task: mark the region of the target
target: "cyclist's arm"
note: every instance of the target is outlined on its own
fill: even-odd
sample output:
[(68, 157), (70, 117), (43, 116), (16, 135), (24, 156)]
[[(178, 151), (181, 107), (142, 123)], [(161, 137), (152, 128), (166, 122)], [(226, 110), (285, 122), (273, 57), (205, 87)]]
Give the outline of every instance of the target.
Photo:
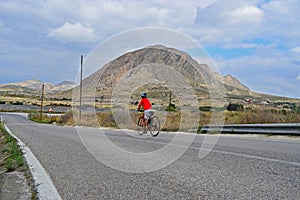
[(140, 108), (142, 105), (142, 99), (139, 103), (137, 110), (140, 110)]

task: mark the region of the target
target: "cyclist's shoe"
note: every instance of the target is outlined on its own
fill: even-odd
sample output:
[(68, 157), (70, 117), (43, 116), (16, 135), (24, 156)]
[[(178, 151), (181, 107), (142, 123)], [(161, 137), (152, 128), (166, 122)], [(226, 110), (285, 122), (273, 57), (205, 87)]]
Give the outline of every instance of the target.
[(143, 132), (143, 134), (146, 134), (147, 133), (147, 129), (144, 129)]

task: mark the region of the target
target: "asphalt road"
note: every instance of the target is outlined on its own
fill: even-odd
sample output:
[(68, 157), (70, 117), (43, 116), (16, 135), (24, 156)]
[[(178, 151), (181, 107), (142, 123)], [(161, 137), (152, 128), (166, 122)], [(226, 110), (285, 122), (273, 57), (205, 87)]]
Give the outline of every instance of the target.
[[(124, 155), (119, 151), (111, 149), (103, 149), (112, 147), (102, 142), (106, 137), (116, 146), (124, 152), (144, 153), (146, 159), (153, 151), (164, 148), (174, 138), (175, 134), (161, 133), (156, 139), (149, 136), (139, 136), (134, 132), (130, 135), (118, 130), (85, 128), (61, 127), (39, 124), (28, 121), (25, 117), (0, 113), (6, 124), (12, 132), (30, 148), (50, 176), (63, 199), (205, 199), (300, 199), (300, 138), (272, 138), (264, 136), (233, 136), (227, 135), (219, 137), (217, 143), (205, 158), (199, 158), (199, 149), (205, 139), (205, 135), (197, 135), (191, 145), (189, 145), (185, 153), (172, 163), (160, 169), (147, 172), (137, 173), (125, 172), (130, 166), (135, 167), (142, 163), (134, 163), (131, 157), (126, 157), (124, 163)], [(185, 138), (190, 138), (190, 134), (186, 134), (172, 146), (171, 156), (163, 152), (160, 157), (161, 161), (168, 160), (177, 149), (184, 149)], [(148, 164), (143, 169), (148, 170), (150, 162), (155, 166), (157, 165), (149, 160), (144, 162)], [(111, 161), (116, 167), (107, 165), (106, 161)], [(116, 170), (124, 165), (124, 171)]]

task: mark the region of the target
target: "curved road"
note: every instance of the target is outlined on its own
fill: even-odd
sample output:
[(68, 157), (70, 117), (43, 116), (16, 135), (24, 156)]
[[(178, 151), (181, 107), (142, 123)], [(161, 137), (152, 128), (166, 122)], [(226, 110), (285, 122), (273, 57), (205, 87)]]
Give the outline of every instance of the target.
[[(197, 135), (185, 153), (173, 163), (161, 169), (152, 172), (138, 173), (123, 172), (112, 168), (97, 160), (84, 146), (76, 129), (72, 127), (59, 127), (51, 125), (44, 125), (31, 122), (23, 116), (0, 113), (9, 129), (30, 148), (50, 176), (63, 199), (300, 199), (300, 138), (272, 138), (264, 136), (233, 136), (227, 135), (221, 136), (211, 152), (204, 158), (199, 158), (199, 149), (203, 142), (205, 135)], [(119, 130), (84, 128), (79, 128), (80, 132), (84, 133), (86, 138), (91, 141), (95, 141), (95, 145), (104, 137), (108, 137), (114, 144), (121, 148), (135, 153), (148, 152), (161, 148), (171, 141), (175, 134), (161, 133), (157, 138), (137, 136), (133, 137)], [(113, 151), (108, 155), (101, 155), (108, 157), (117, 163), (118, 155)], [(165, 155), (161, 155), (161, 160), (166, 159)], [(180, 143), (176, 148), (181, 148)]]

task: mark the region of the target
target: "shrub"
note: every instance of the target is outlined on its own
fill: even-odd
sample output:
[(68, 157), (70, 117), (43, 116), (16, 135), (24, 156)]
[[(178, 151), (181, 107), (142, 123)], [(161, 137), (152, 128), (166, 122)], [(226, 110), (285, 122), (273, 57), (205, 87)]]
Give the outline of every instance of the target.
[(172, 103), (164, 110), (169, 111), (175, 112), (176, 111), (176, 107), (175, 104)]
[(67, 112), (63, 115), (61, 117), (61, 124), (72, 125), (74, 124), (73, 113), (70, 111)]
[(282, 108), (281, 112), (283, 115), (287, 115), (287, 110), (283, 109)]
[(112, 112), (99, 112), (101, 113), (97, 113), (97, 116), (100, 128), (101, 127), (117, 127), (117, 125), (114, 119), (113, 114)]
[(55, 122), (57, 123), (61, 123), (61, 117), (59, 116), (52, 116), (42, 115), (42, 119), (40, 119), (40, 113), (31, 113), (28, 115), (28, 119), (29, 119), (35, 122), (42, 123), (51, 124)]
[(17, 101), (12, 103), (14, 105), (23, 105), (23, 102)]
[(211, 111), (212, 107), (210, 106), (202, 106), (198, 108), (200, 109), (200, 111), (206, 112)]
[(227, 106), (227, 110), (232, 111), (243, 111), (244, 108), (242, 104), (232, 103), (231, 103)]

